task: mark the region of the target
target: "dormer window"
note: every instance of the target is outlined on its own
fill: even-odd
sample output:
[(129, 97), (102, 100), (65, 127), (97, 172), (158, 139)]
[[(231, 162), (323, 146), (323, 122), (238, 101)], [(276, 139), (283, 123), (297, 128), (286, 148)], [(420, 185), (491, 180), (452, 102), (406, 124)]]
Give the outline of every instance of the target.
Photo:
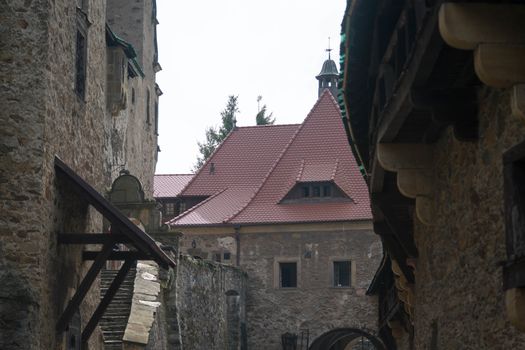
[(288, 203), (308, 201), (314, 202), (319, 201), (342, 200), (351, 200), (333, 181), (325, 181), (323, 182), (300, 182), (295, 185), (283, 199), (281, 203)]

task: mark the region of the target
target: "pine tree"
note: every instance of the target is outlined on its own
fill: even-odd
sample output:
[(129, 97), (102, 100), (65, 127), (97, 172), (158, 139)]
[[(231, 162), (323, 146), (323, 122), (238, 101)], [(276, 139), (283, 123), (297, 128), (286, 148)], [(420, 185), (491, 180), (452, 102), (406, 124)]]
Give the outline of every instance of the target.
[(259, 125), (273, 125), (275, 122), (275, 118), (272, 118), (273, 112), (268, 115), (266, 115), (267, 108), (265, 104), (263, 106), (256, 116), (256, 124)]
[(198, 171), (219, 145), (226, 137), (235, 126), (236, 122), (236, 115), (239, 111), (238, 106), (238, 96), (230, 95), (226, 106), (220, 115), (222, 123), (218, 130), (214, 127), (208, 127), (205, 132), (206, 136), (206, 140), (204, 143), (198, 142), (198, 145), (200, 154), (194, 167), (194, 172)]

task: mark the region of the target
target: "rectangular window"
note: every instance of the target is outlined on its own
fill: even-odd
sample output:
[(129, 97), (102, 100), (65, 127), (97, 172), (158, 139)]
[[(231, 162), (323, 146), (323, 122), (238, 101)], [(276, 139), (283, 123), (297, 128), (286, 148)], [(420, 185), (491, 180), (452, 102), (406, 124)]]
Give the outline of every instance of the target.
[(310, 190), (309, 186), (303, 186), (302, 189), (302, 197), (309, 197), (310, 195)]
[(219, 262), (221, 262), (221, 253), (214, 253), (214, 261)]
[(504, 180), (504, 200), (505, 216), (506, 244), (508, 261), (505, 265), (504, 270), (504, 290), (525, 287), (525, 264), (523, 263), (525, 256), (525, 141), (504, 153), (504, 166), (503, 170)]
[(321, 195), (321, 190), (320, 186), (314, 185), (316, 186), (312, 186), (312, 196), (315, 197), (320, 197)]
[(179, 207), (179, 214), (180, 214), (186, 211), (186, 203), (184, 202), (180, 202)]
[(331, 185), (324, 185), (323, 188), (323, 196), (326, 197), (331, 197), (331, 193), (332, 193), (331, 189)]
[(229, 252), (225, 252), (223, 256), (224, 258), (224, 260), (230, 260), (231, 258), (231, 253)]
[(297, 262), (280, 262), (279, 265), (279, 270), (280, 282), (279, 286), (282, 288), (297, 288)]
[(175, 215), (175, 204), (173, 203), (166, 203), (165, 206), (165, 215), (167, 216), (171, 216)]
[(151, 124), (150, 113), (150, 92), (148, 88), (147, 92), (146, 107), (146, 121), (149, 126)]
[(159, 121), (158, 119), (159, 115), (158, 102), (155, 102), (155, 107), (154, 116), (155, 120), (154, 129), (155, 135), (159, 136), (158, 131), (158, 125)]
[(87, 54), (86, 36), (81, 31), (77, 30), (76, 39), (76, 46), (75, 69), (75, 91), (80, 98), (84, 99), (85, 97), (86, 68)]
[(351, 261), (333, 261), (333, 287), (349, 287), (351, 279)]

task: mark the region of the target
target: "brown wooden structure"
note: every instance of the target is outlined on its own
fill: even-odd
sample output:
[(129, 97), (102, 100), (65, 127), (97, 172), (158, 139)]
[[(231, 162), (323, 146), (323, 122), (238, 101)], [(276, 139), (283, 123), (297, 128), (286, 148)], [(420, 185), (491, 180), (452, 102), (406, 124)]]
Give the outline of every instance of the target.
[[(165, 254), (152, 238), (127, 218), (116, 208), (81, 177), (77, 174), (59, 158), (55, 156), (55, 168), (60, 180), (68, 183), (81, 198), (103, 215), (111, 224), (111, 233), (107, 234), (101, 233), (96, 234), (78, 233), (62, 233), (58, 235), (58, 244), (101, 244), (102, 248), (98, 251), (83, 251), (83, 260), (93, 260), (92, 264), (76, 291), (59, 318), (56, 327), (57, 332), (62, 332), (66, 330), (74, 314), (84, 299), (100, 271), (108, 260), (120, 260), (125, 261), (115, 278), (82, 332), (82, 343), (86, 343), (120, 286), (130, 268), (139, 260), (153, 260), (163, 268), (175, 267), (175, 262)], [(115, 244), (125, 244), (131, 249), (128, 251), (113, 251)]]

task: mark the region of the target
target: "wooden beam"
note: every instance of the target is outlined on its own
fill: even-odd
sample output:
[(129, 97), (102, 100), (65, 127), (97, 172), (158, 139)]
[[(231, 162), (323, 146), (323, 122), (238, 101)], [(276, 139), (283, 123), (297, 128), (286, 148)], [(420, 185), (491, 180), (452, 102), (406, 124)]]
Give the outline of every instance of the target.
[(56, 327), (57, 332), (62, 332), (66, 330), (67, 326), (70, 322), (73, 314), (79, 307), (90, 288), (107, 259), (111, 253), (114, 242), (110, 240), (103, 245), (102, 251), (98, 252), (96, 257), (93, 263), (77, 289), (74, 295), (59, 318)]
[(108, 201), (98, 192), (59, 158), (55, 155), (55, 169), (68, 181), (73, 185), (75, 190), (92, 206), (107, 219), (111, 222), (112, 227), (122, 233), (127, 235), (137, 249), (146, 252), (151, 255), (151, 259), (155, 260), (163, 268), (175, 267), (175, 262), (162, 251), (151, 237), (134, 224), (121, 212)]
[(131, 241), (126, 235), (120, 234), (96, 233), (77, 233), (79, 234), (71, 233), (61, 233), (57, 235), (58, 243), (61, 244), (102, 244), (106, 243), (110, 238), (116, 243), (130, 243)]
[(433, 48), (435, 43), (434, 40), (440, 40), (436, 25), (437, 21), (437, 8), (436, 12), (427, 14), (428, 19), (421, 31), (419, 36), (416, 41), (415, 47), (406, 70), (397, 82), (394, 93), (383, 112), (383, 117), (378, 127), (377, 142), (390, 142), (396, 137), (404, 122), (411, 110), (412, 106), (409, 102), (408, 94), (415, 81), (422, 69), (428, 69), (426, 65), (424, 67), (420, 64), (427, 59), (427, 52), (428, 48)]
[(136, 260), (126, 260), (109, 287), (94, 313), (84, 329), (82, 333), (82, 343), (87, 343), (90, 337), (97, 325), (100, 319), (113, 299), (119, 288), (126, 276), (131, 267), (135, 264)]
[(525, 41), (520, 45), (492, 44), (480, 43), (474, 51), (474, 64), (476, 73), (481, 81), (486, 85), (499, 88), (510, 87), (516, 84), (525, 83)]
[[(107, 260), (131, 260), (129, 259), (136, 260), (153, 260), (152, 257), (143, 252), (137, 251), (113, 251), (108, 255)], [(100, 252), (96, 251), (84, 251), (82, 254), (83, 260), (95, 260)]]
[(441, 35), (447, 44), (455, 48), (461, 49), (472, 50), (476, 48), (480, 43), (493, 43), (516, 44), (525, 43), (525, 30), (523, 30), (523, 23), (525, 23), (525, 5), (517, 4), (477, 3), (452, 3), (448, 2), (441, 5), (439, 13), (439, 28)]

